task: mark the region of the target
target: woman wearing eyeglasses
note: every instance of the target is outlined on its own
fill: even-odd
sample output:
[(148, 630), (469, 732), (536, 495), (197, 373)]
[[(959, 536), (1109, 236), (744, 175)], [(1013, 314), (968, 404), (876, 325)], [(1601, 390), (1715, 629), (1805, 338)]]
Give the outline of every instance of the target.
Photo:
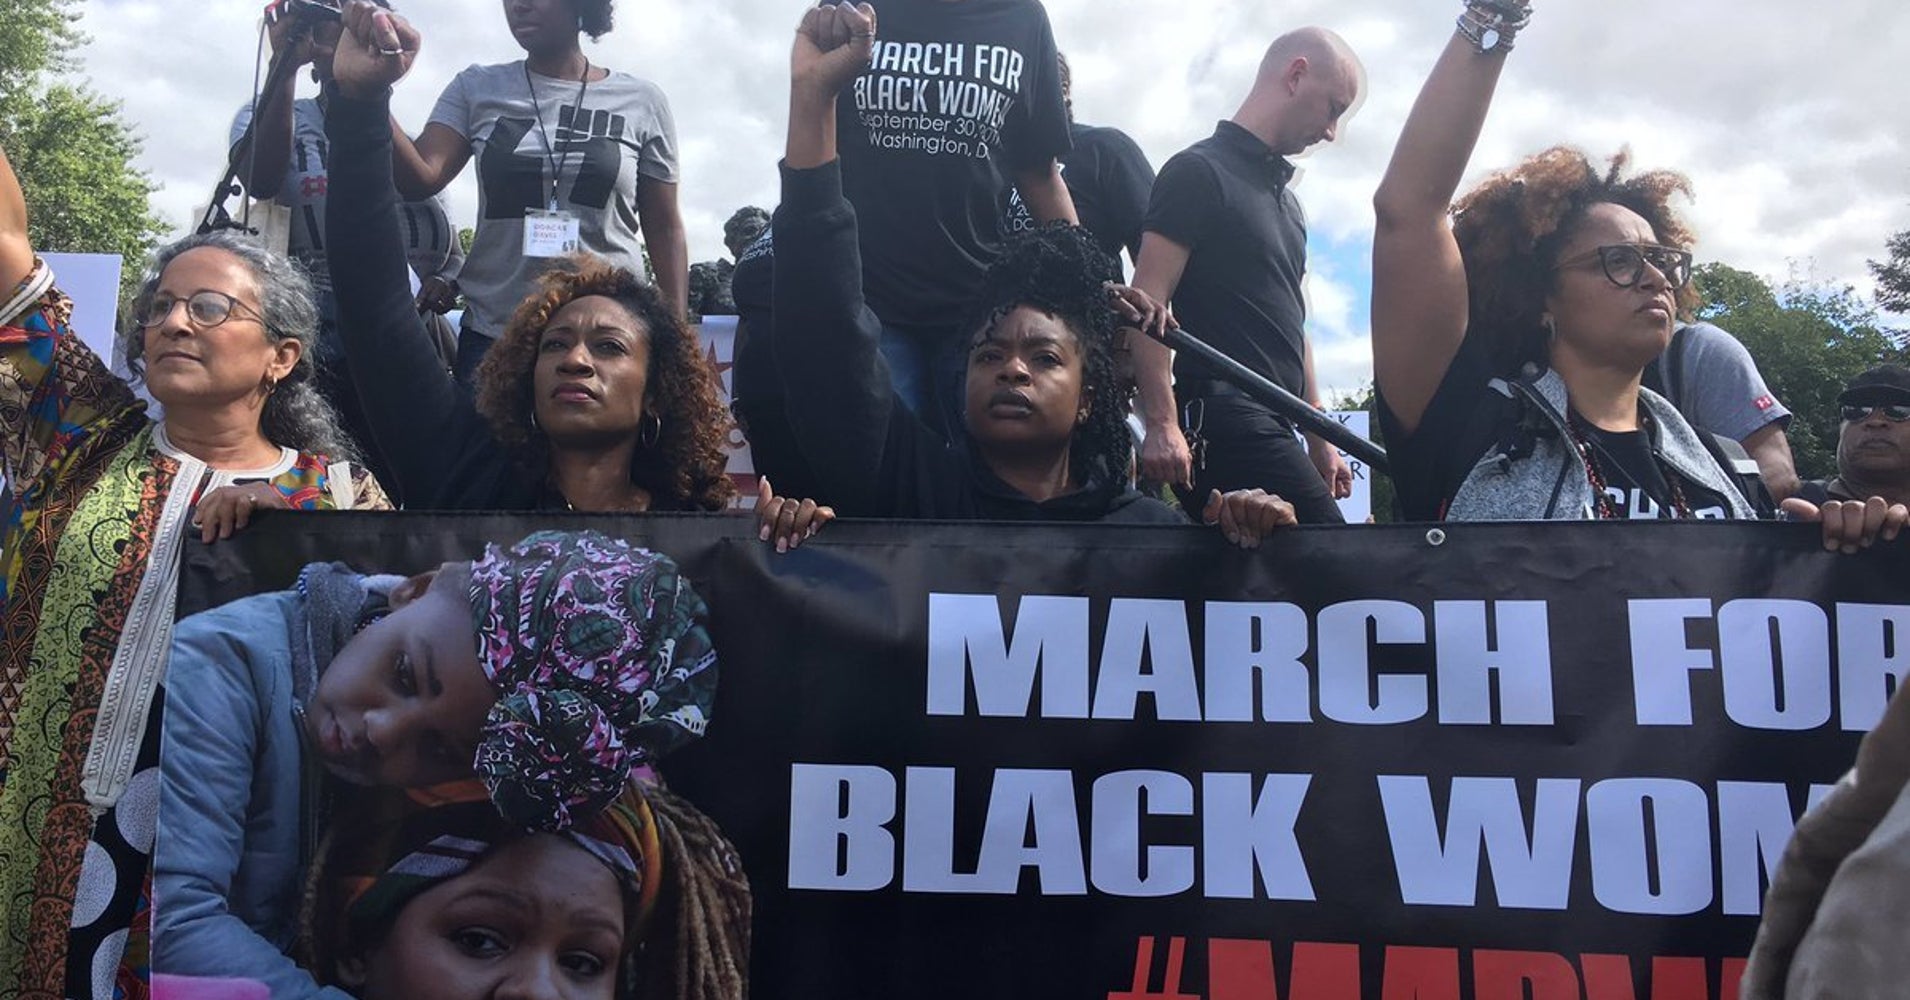
[[(1479, 134), (1507, 53), (1531, 11), (1521, 0), (1467, 0), (1458, 25), (1413, 107), (1376, 197), (1372, 342), (1381, 418), (1403, 513), (1413, 520), (1753, 517), (1748, 500), (1673, 406), (1640, 385), (1642, 371), (1667, 347), (1677, 316), (1697, 304), (1690, 282), (1692, 234), (1669, 200), (1690, 190), (1684, 176), (1662, 170), (1628, 176), (1623, 153), (1601, 170), (1576, 149), (1554, 147), (1490, 178), (1449, 206)], [(1878, 503), (1825, 511), (1827, 545), (1865, 544), (1880, 531), (1892, 538), (1910, 511)]]
[(189, 533), (225, 538), (259, 507), (388, 507), (311, 383), (316, 317), (309, 281), (288, 261), (228, 232), (190, 238), (161, 250), (130, 311), (127, 360), (165, 411), (161, 420), (70, 329), (71, 304), (28, 243), (26, 210), (17, 180), (0, 154), (0, 446), (10, 503), (0, 543), (5, 565), (0, 590), (0, 857), (0, 983), (29, 996), (111, 997), (144, 979), (160, 703), (182, 544)]

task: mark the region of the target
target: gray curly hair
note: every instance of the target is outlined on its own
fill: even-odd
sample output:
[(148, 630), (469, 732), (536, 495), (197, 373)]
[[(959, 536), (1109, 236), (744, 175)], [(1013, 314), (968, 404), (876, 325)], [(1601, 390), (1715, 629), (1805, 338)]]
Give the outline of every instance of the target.
[(167, 265), (185, 252), (202, 247), (216, 247), (239, 259), (247, 268), (258, 290), (265, 332), (274, 343), (297, 339), (303, 349), (294, 368), (265, 399), (260, 419), (261, 430), (273, 444), (338, 460), (362, 461), (361, 452), (340, 427), (338, 413), (313, 385), (318, 332), (318, 312), (310, 279), (297, 263), (269, 250), (255, 239), (227, 229), (187, 237), (160, 249), (149, 264), (121, 335), (126, 365), (136, 379), (144, 380), (143, 335), (137, 320), (146, 314)]

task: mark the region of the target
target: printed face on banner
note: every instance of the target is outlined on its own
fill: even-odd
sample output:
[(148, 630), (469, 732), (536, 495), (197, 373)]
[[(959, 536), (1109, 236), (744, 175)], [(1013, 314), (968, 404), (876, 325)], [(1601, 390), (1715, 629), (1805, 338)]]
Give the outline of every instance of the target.
[(342, 779), (360, 785), (422, 786), (470, 776), (479, 732), (498, 696), (477, 660), (471, 605), (461, 586), (469, 573), (454, 569), (410, 578), (392, 597), (393, 612), (354, 635), (321, 674), (306, 714), (307, 736), (327, 769)]
[(505, 996), (546, 997), (556, 1000), (613, 1000), (625, 945), (624, 893), (608, 867), (568, 839), (545, 833), (516, 840), (495, 850), (466, 872), (427, 889), (403, 905), (384, 940), (363, 957), (347, 960), (362, 975), (361, 1000), (400, 1000), (426, 996), (448, 1000), (485, 1000)]

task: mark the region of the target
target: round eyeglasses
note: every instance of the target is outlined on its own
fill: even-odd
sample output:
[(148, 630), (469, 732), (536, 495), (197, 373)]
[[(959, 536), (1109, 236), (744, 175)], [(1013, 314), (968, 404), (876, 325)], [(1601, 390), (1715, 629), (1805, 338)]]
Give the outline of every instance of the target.
[(1682, 288), (1691, 279), (1693, 255), (1683, 250), (1651, 244), (1626, 243), (1599, 246), (1588, 252), (1559, 261), (1555, 266), (1556, 270), (1578, 265), (1596, 259), (1608, 280), (1620, 288), (1632, 288), (1642, 279), (1645, 265), (1649, 264), (1663, 275), (1669, 288)]
[(250, 318), (271, 329), (260, 312), (226, 293), (214, 290), (201, 290), (182, 298), (163, 293), (155, 294), (137, 323), (143, 328), (151, 328), (165, 322), (179, 303), (185, 303), (188, 320), (199, 328), (211, 328), (225, 323), (236, 311), (243, 310), (251, 314), (240, 318)]

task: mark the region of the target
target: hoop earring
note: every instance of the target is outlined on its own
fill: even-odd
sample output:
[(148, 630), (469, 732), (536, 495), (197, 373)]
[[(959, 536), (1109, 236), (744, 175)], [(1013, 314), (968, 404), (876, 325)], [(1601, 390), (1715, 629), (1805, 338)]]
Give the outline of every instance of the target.
[(529, 412), (529, 420), (530, 426), (533, 432), (542, 433), (538, 421), (534, 408)]
[(660, 439), (662, 428), (662, 422), (661, 417), (647, 412), (639, 426), (638, 440), (640, 445), (646, 448), (654, 448)]
[(263, 377), (262, 384), (263, 395), (268, 397), (274, 394), (278, 384), (278, 380), (268, 375)]

